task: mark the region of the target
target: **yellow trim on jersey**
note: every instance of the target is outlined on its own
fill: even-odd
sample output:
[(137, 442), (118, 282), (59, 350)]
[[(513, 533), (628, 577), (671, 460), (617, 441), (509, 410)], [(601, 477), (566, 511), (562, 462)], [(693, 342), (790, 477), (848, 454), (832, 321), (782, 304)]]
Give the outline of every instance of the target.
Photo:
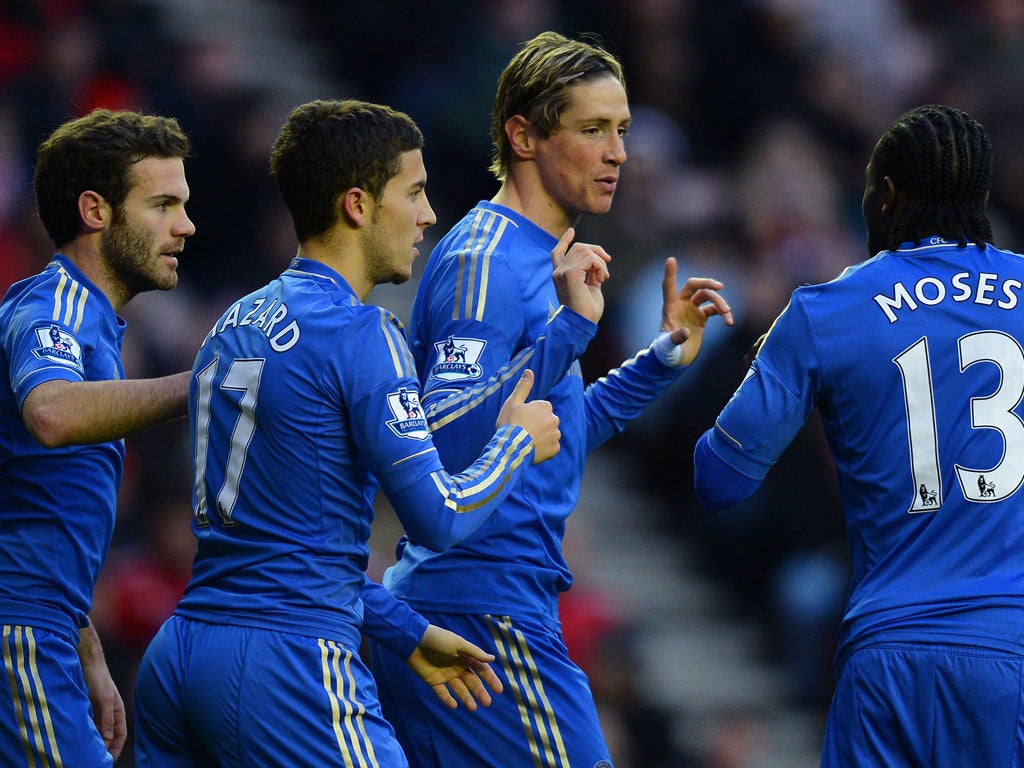
[[(486, 298), (489, 279), (490, 260), (507, 227), (512, 223), (509, 219), (493, 212), (480, 210), (473, 222), (468, 240), (469, 248), (458, 253), (458, 272), (453, 308), (452, 319), (469, 318), (482, 322), (486, 307)], [(460, 314), (460, 307), (463, 303), (462, 288), (464, 279), (467, 280), (463, 311)]]
[(505, 371), (484, 385), (480, 385), (463, 391), (456, 395), (450, 395), (439, 401), (424, 408), (430, 432), (435, 431), (466, 414), (497, 391), (511, 378), (524, 370), (532, 359), (534, 349), (532, 345), (509, 362)]
[[(532, 443), (528, 441), (528, 433), (520, 431), (511, 439), (504, 435), (496, 445), (494, 452), (500, 456), (500, 460), (486, 460), (478, 470), (471, 474), (460, 475), (466, 481), (461, 488), (455, 484), (450, 474), (445, 471), (433, 471), (430, 476), (439, 492), (446, 497), (445, 505), (457, 514), (462, 514), (473, 511), (489, 504), (501, 492), (508, 480), (508, 476), (521, 465), (529, 453)], [(493, 485), (492, 492), (467, 504), (464, 499), (477, 497)], [(510, 444), (511, 448), (506, 448), (506, 444)], [(497, 481), (504, 475), (504, 480)]]
[(392, 314), (383, 308), (379, 308), (380, 327), (387, 342), (396, 374), (399, 378), (417, 378), (415, 363), (404, 336), (401, 331), (402, 327), (400, 321)]
[(536, 768), (570, 768), (567, 753), (553, 709), (545, 692), (542, 680), (522, 632), (514, 628), (510, 616), (488, 616), (492, 635), (498, 655), (515, 695), (526, 737), (528, 741)]
[[(365, 707), (357, 698), (356, 681), (351, 669), (352, 652), (333, 641), (318, 639), (318, 645), (321, 650), (321, 663), (324, 687), (331, 702), (332, 724), (346, 768), (380, 768), (372, 744), (366, 731), (364, 721)], [(342, 718), (342, 704), (345, 710)], [(345, 664), (342, 672), (342, 659)]]
[(85, 303), (89, 294), (89, 290), (73, 278), (64, 268), (59, 267), (60, 277), (54, 293), (54, 307), (52, 315), (52, 319), (72, 328), (73, 332), (78, 333), (83, 320)]
[[(39, 673), (36, 657), (36, 644), (32, 628), (15, 625), (3, 625), (3, 655), (27, 766), (46, 768), (62, 768), (63, 764), (52, 721), (46, 696)], [(11, 635), (14, 634), (14, 650), (12, 655)], [(24, 715), (26, 711), (28, 715), (28, 721)]]

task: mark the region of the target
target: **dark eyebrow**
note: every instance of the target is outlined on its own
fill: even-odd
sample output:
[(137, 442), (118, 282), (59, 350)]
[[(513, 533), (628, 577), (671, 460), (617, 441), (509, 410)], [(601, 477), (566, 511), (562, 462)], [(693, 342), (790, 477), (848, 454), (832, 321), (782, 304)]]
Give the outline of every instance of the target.
[(154, 203), (167, 203), (176, 204), (185, 202), (180, 196), (169, 194), (157, 194), (148, 198)]

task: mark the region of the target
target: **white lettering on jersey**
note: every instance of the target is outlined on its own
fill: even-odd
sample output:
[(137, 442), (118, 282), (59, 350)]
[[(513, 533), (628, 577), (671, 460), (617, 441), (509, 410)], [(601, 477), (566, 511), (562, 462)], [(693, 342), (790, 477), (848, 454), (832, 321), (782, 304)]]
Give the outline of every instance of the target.
[(1004, 310), (1012, 310), (1018, 305), (1019, 293), (1024, 285), (1020, 280), (1013, 278), (1001, 279), (997, 273), (981, 273), (974, 275), (968, 272), (954, 274), (950, 280), (950, 290), (940, 278), (930, 276), (921, 278), (910, 289), (900, 281), (895, 284), (890, 295), (879, 293), (872, 298), (892, 324), (898, 320), (898, 312), (905, 309), (912, 312), (922, 306), (936, 306), (949, 299), (955, 302), (972, 301), (976, 304), (987, 306), (992, 305)]

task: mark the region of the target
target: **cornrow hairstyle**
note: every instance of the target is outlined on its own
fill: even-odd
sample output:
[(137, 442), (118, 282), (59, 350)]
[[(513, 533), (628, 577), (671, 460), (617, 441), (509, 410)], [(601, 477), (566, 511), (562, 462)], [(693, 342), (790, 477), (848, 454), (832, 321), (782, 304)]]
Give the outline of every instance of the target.
[(964, 112), (948, 106), (930, 104), (917, 107), (901, 115), (880, 138), (875, 150), (875, 162), (881, 176), (888, 176), (907, 194), (907, 209), (890, 233), (887, 248), (894, 249), (911, 240), (919, 244), (921, 235), (926, 233), (957, 241), (962, 248), (972, 241), (980, 248), (993, 241), (992, 228), (985, 209), (992, 175), (993, 156), (990, 138), (981, 124)]

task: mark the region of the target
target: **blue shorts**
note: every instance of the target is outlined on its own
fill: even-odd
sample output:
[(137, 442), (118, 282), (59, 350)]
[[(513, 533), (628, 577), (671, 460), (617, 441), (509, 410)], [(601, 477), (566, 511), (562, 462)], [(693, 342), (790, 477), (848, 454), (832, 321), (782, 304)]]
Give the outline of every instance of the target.
[(353, 768), (405, 768), (408, 764), (390, 726), (382, 717), (372, 678), (356, 651), (337, 641), (239, 626), (210, 624), (173, 615), (162, 627), (147, 650), (138, 673), (136, 689), (136, 765), (176, 768), (204, 766), (224, 768), (279, 768), (284, 765)]
[(64, 636), (42, 629), (18, 625), (2, 625), (5, 694), (0, 696), (0, 750), (4, 766), (48, 766), (61, 765), (65, 768), (100, 768), (113, 765), (113, 761), (96, 727), (76, 647)]
[(1019, 768), (1024, 765), (1024, 656), (966, 646), (887, 643), (865, 647), (852, 653), (840, 674), (828, 718), (822, 761), (823, 768), (900, 767), (957, 768), (980, 766), (987, 768)]
[(470, 712), (460, 705), (455, 711), (444, 706), (432, 690), (400, 659), (373, 642), (370, 647), (371, 666), (377, 679), (384, 713), (393, 726), (413, 768), (450, 768), (454, 766), (528, 766), (539, 768), (611, 768), (611, 762), (586, 675), (569, 658), (558, 626), (507, 617), (421, 612), (431, 623), (459, 634), (497, 656), (492, 665), (504, 685), (504, 693), (492, 697), (493, 705)]

